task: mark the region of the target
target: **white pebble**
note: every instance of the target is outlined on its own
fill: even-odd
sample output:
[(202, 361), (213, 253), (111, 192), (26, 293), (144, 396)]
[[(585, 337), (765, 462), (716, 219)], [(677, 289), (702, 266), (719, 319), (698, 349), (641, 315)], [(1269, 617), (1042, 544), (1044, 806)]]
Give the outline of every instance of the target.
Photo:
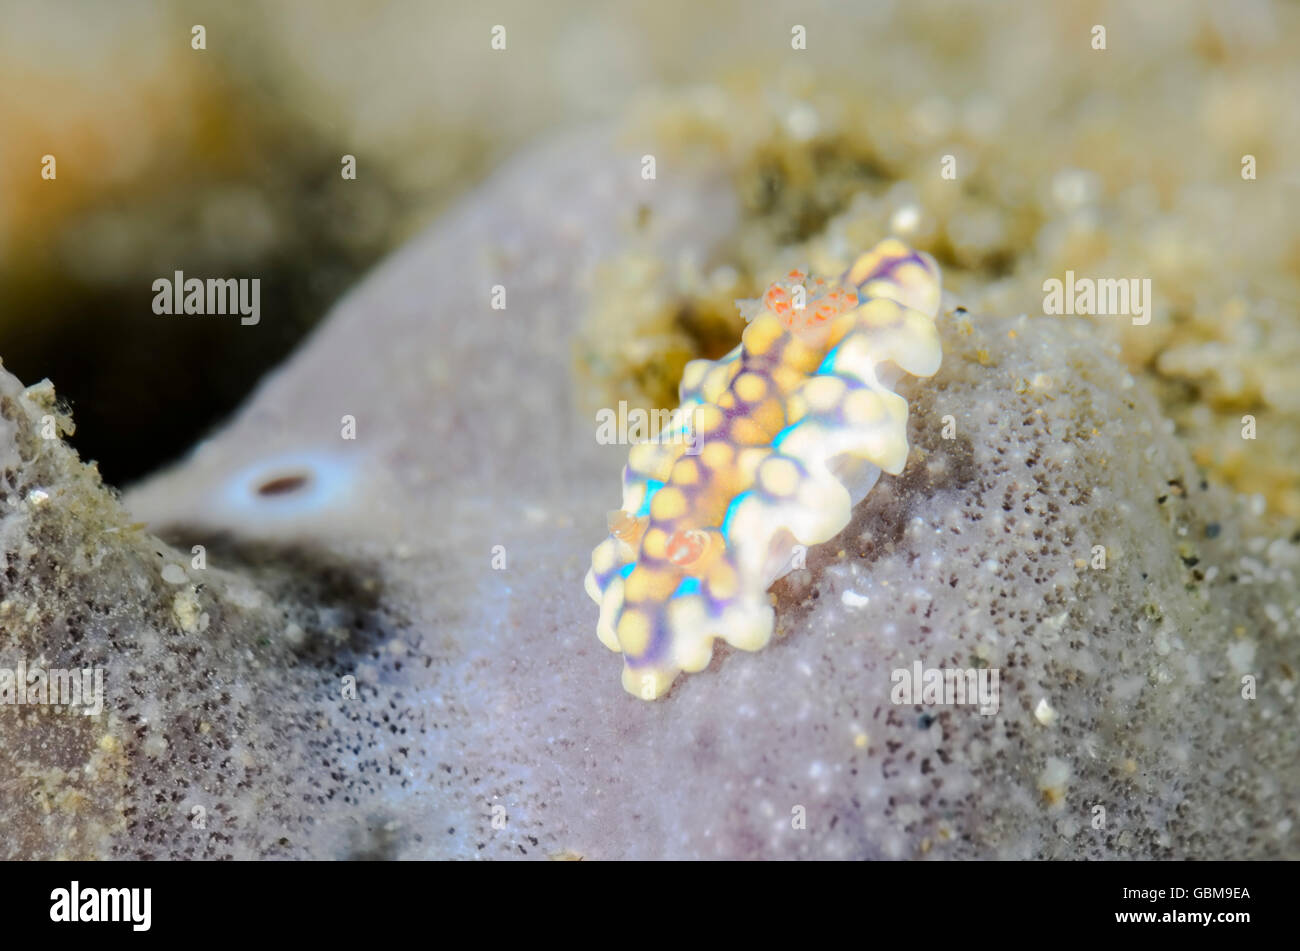
[(869, 597), (858, 593), (854, 591), (846, 589), (841, 596), (841, 600), (844, 605), (848, 607), (855, 608), (866, 607), (869, 603)]

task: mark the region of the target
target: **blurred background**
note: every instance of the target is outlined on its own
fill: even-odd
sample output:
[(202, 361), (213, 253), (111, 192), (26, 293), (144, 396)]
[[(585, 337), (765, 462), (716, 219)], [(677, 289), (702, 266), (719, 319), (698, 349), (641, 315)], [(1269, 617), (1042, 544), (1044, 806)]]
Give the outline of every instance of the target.
[[(773, 250), (808, 240), (853, 203), (882, 229), (899, 228), (941, 260), (947, 283), (977, 307), (1040, 314), (1043, 280), (1065, 274), (1153, 278), (1156, 311), (1149, 327), (1108, 322), (1117, 354), (1157, 389), (1173, 422), (1207, 470), (1277, 511), (1300, 516), (1300, 390), (1293, 373), (1300, 356), (1300, 42), (1297, 3), (1144, 1), (1140, 3), (776, 2), (665, 0), (649, 4), (498, 2), (283, 0), (259, 4), (123, 1), (0, 3), (0, 360), (27, 384), (49, 376), (76, 416), (75, 447), (119, 487), (175, 459), (232, 411), (362, 274), (527, 142), (600, 119), (729, 156), (748, 221), (727, 262), (744, 284)], [(261, 323), (154, 316), (152, 282), (178, 269), (193, 277), (261, 277)], [(1245, 455), (1238, 429), (1243, 413), (1259, 418), (1260, 444)], [(942, 156), (956, 157), (960, 186), (939, 178)], [(340, 177), (342, 155), (357, 156), (357, 180)], [(506, 27), (506, 50), (490, 49), (493, 26)], [(44, 155), (56, 156), (57, 179), (41, 178)], [(791, 49), (793, 27), (806, 29), (807, 49)], [(205, 50), (191, 48), (193, 25), (205, 27)], [(1242, 178), (1243, 156), (1253, 155), (1256, 179)], [(1105, 26), (1105, 49), (1095, 49), (1096, 26)]]

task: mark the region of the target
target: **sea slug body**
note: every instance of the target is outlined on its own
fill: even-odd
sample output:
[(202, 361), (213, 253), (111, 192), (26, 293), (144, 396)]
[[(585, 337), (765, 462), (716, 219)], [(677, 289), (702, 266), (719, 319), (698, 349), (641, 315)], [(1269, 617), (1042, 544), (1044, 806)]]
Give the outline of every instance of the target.
[(585, 589), (600, 608), (596, 634), (607, 647), (624, 655), (623, 686), (644, 700), (663, 696), (680, 671), (698, 672), (709, 664), (715, 637), (744, 650), (762, 649), (773, 634), (774, 614), (766, 589), (790, 569), (796, 545), (811, 546), (830, 540), (848, 524), (852, 507), (866, 495), (882, 471), (897, 475), (908, 456), (906, 401), (890, 389), (902, 372), (926, 378), (938, 370), (943, 355), (934, 322), (940, 303), (940, 275), (934, 259), (890, 238), (858, 258), (837, 281), (791, 272), (756, 301), (738, 302), (748, 322), (739, 346), (718, 361), (696, 360), (685, 366), (672, 427), (657, 440), (632, 446), (624, 473), (623, 508), (609, 514), (610, 535), (594, 549)]

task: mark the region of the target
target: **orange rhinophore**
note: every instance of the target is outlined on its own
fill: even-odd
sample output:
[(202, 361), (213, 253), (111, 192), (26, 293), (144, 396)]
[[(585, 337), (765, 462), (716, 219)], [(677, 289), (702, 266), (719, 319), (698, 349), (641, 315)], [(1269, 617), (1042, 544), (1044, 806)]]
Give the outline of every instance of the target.
[(667, 546), (668, 559), (680, 567), (686, 567), (699, 560), (706, 550), (708, 542), (707, 535), (702, 531), (691, 529), (683, 529), (674, 532), (670, 537)]

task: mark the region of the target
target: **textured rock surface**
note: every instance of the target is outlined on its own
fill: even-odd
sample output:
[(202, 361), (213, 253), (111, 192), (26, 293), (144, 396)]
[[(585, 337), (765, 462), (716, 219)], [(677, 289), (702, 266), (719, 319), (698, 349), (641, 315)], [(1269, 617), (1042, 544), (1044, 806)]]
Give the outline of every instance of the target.
[[(714, 169), (661, 164), (657, 183), (640, 182), (638, 160), (593, 133), (525, 155), (351, 294), (297, 357), (261, 388), (238, 418), (179, 467), (129, 494), (129, 517), (58, 442), (41, 441), (32, 427), (46, 409), (5, 380), (6, 470), (4, 650), (108, 667), (107, 716), (30, 722), (4, 712), (0, 741), (21, 748), (21, 781), (0, 794), (15, 854), (541, 857), (1289, 856), (1300, 855), (1289, 791), (1296, 788), (1297, 544), (1265, 529), (1221, 490), (1206, 489), (1150, 397), (1128, 377), (1090, 322), (951, 314), (941, 320), (946, 362), (936, 379), (901, 387), (912, 403), (913, 458), (900, 480), (882, 479), (844, 534), (777, 587), (779, 639), (759, 654), (726, 653), (653, 705), (626, 696), (618, 682), (620, 659), (599, 645), (581, 577), (617, 494), (625, 447), (601, 447), (575, 406), (569, 352), (593, 266), (629, 250), (704, 262), (737, 214)], [(999, 714), (890, 704), (891, 669), (924, 663), (1002, 669)], [(173, 586), (160, 573), (205, 544), (209, 566)], [(1242, 700), (1241, 675), (1258, 677), (1258, 699)], [(495, 284), (507, 289), (505, 311), (488, 306)], [(174, 549), (129, 525), (144, 518)], [(1106, 546), (1106, 569), (1089, 568), (1095, 544)], [(346, 676), (357, 677), (358, 699), (341, 697)], [(356, 440), (341, 439), (345, 416), (355, 417)], [(43, 507), (29, 500), (37, 485), (52, 493)]]
[[(45, 438), (47, 421), (61, 419), (48, 383), (25, 391), (12, 375), (0, 369), (0, 537), (5, 559), (0, 585), (0, 667), (102, 668), (106, 707), (98, 717), (45, 706), (0, 706), (0, 736), (9, 769), (1, 796), (6, 858), (183, 857), (246, 857), (255, 855), (348, 854), (347, 829), (321, 820), (323, 810), (310, 806), (321, 779), (305, 768), (309, 758), (319, 767), (321, 736), (340, 737), (350, 722), (321, 686), (372, 637), (373, 594), (356, 584), (358, 566), (332, 568), (322, 555), (267, 559), (254, 583), (212, 565), (194, 571), (192, 557), (151, 537), (57, 438)], [(308, 642), (301, 631), (326, 632), (317, 644)]]

